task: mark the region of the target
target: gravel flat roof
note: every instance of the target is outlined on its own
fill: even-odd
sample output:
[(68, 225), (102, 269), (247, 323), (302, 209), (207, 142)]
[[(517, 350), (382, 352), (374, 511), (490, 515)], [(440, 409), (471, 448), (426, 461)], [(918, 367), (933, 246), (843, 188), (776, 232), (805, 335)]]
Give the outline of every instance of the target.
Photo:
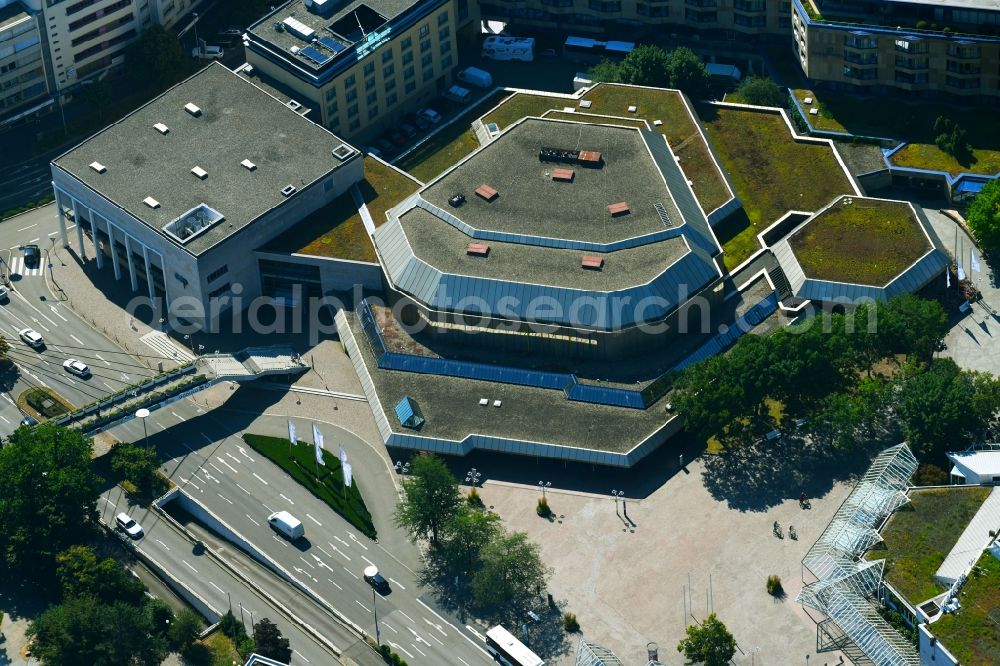
[[(345, 142), (319, 125), (304, 118), (277, 99), (219, 63), (214, 63), (56, 159), (54, 164), (195, 256), (219, 243), (270, 210), (296, 199), (282, 195), (282, 188), (291, 185), (300, 191), (362, 155), (354, 148), (343, 162), (330, 153)], [(166, 235), (162, 228), (203, 202), (225, 218), (183, 244)], [(189, 102), (201, 110), (197, 117), (184, 109)], [(148, 196), (156, 200), (160, 206), (154, 209), (143, 203)], [(101, 174), (89, 166), (94, 161), (107, 167)], [(208, 174), (203, 180), (191, 172), (197, 166)], [(164, 135), (153, 126), (161, 122), (169, 131)], [(256, 167), (251, 171), (240, 163), (247, 159)]]
[[(481, 241), (489, 245), (488, 257), (471, 256), (467, 254), (470, 237), (421, 208), (413, 208), (400, 217), (400, 221), (415, 255), (441, 271), (457, 275), (468, 275), (529, 284), (539, 284), (594, 291), (610, 291), (624, 289), (651, 281), (689, 251), (683, 239), (676, 237), (650, 244), (603, 254), (492, 241)], [(597, 256), (605, 260), (602, 270), (582, 269), (581, 258), (585, 255)]]
[[(653, 205), (661, 202), (675, 224), (681, 224), (681, 217), (661, 174), (637, 129), (528, 117), (423, 190), (421, 196), (429, 202), (447, 210), (473, 228), (536, 236), (606, 243), (660, 231), (666, 227)], [(588, 169), (582, 165), (539, 161), (539, 149), (544, 146), (560, 149), (597, 151), (602, 154), (603, 166)], [(492, 202), (487, 202), (473, 193), (483, 183), (495, 189), (500, 195)], [(559, 168), (574, 169), (573, 183), (553, 181), (550, 173)], [(630, 214), (613, 218), (606, 207), (618, 202), (629, 203)], [(467, 202), (457, 209), (449, 208), (448, 199), (455, 193), (463, 193)]]

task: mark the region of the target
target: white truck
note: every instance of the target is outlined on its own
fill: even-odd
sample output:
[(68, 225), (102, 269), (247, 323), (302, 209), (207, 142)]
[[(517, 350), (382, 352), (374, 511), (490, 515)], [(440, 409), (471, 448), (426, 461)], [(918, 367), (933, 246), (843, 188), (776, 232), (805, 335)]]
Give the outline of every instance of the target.
[(442, 95), (446, 99), (461, 104), (465, 104), (471, 99), (471, 91), (461, 86), (453, 85)]
[(268, 522), (270, 527), (292, 541), (296, 540), (304, 535), (304, 528), (302, 523), (288, 512), (283, 510), (268, 515)]
[(200, 46), (193, 47), (191, 54), (193, 58), (200, 59), (221, 59), (224, 55), (224, 49), (220, 46), (212, 45), (208, 45), (203, 48)]
[(534, 61), (534, 54), (535, 38), (521, 38), (502, 36), (489, 36), (484, 40), (482, 50), (482, 57), (489, 59), (501, 61), (508, 61), (513, 60), (527, 62)]
[(474, 67), (469, 67), (458, 72), (457, 77), (459, 81), (473, 86), (480, 89), (487, 89), (493, 86), (493, 80), (491, 74), (484, 70)]

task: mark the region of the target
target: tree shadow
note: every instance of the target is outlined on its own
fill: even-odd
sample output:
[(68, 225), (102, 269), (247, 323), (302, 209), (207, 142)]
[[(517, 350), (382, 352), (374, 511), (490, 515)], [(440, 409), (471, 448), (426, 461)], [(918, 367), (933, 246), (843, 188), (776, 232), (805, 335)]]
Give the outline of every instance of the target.
[(849, 479), (864, 471), (871, 456), (870, 452), (856, 449), (847, 451), (831, 450), (795, 434), (786, 434), (777, 440), (769, 441), (765, 438), (736, 446), (719, 455), (705, 457), (703, 481), (713, 498), (726, 502), (730, 508), (747, 512), (761, 512), (804, 493), (809, 497), (821, 497), (831, 490), (835, 482)]

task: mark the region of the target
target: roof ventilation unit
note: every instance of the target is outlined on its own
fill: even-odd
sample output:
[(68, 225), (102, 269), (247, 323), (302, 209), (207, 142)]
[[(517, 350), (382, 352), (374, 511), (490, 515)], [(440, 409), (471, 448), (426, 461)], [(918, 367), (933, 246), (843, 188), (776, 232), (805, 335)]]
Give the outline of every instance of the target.
[(206, 171), (199, 166), (195, 166), (195, 167), (191, 169), (191, 173), (198, 177), (199, 179), (204, 180), (207, 178), (208, 174)]
[(281, 193), (286, 197), (291, 196), (296, 190), (294, 185), (289, 184), (281, 189)]
[(581, 267), (585, 269), (594, 270), (602, 270), (604, 263), (603, 258), (591, 255), (584, 255), (581, 260)]
[(349, 146), (345, 144), (341, 144), (335, 148), (331, 151), (333, 156), (342, 161), (351, 155), (353, 151)]
[(156, 209), (160, 207), (160, 203), (156, 200), (150, 196), (151, 197), (146, 197), (143, 201), (143, 203), (152, 209)]
[(257, 165), (245, 158), (240, 164), (247, 170), (252, 172), (257, 169)]
[(170, 131), (168, 126), (162, 123), (157, 123), (153, 125), (157, 131), (163, 135), (165, 135)]
[(283, 25), (286, 31), (306, 41), (310, 41), (315, 36), (315, 30), (293, 17), (289, 16), (282, 21)]
[(467, 249), (467, 254), (472, 256), (483, 257), (487, 257), (489, 253), (490, 249), (489, 245), (484, 243), (469, 243)]
[(294, 111), (298, 111), (301, 107), (301, 103), (291, 98), (286, 104), (286, 106)]
[(631, 213), (627, 202), (619, 202), (607, 206), (608, 212), (612, 217), (616, 217), (624, 215)]
[(475, 191), (475, 194), (484, 199), (485, 201), (490, 202), (494, 201), (498, 196), (498, 191), (495, 189), (485, 184), (481, 184)]
[(185, 105), (184, 109), (190, 114), (195, 117), (199, 117), (201, 114), (201, 110), (198, 106), (190, 102)]
[(552, 180), (563, 182), (573, 182), (575, 176), (575, 172), (573, 169), (557, 168), (552, 171), (551, 176)]
[(89, 164), (89, 166), (91, 169), (100, 174), (107, 172), (107, 167), (99, 162), (95, 161)]

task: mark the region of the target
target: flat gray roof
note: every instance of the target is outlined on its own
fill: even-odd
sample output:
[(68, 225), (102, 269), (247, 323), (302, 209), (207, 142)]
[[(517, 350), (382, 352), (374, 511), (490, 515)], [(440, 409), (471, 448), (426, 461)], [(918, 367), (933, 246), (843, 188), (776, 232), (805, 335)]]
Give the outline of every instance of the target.
[[(414, 254), (444, 273), (475, 276), (521, 283), (539, 284), (594, 291), (610, 291), (624, 289), (651, 281), (688, 252), (687, 244), (679, 236), (654, 243), (604, 254), (485, 240), (490, 249), (487, 257), (469, 256), (466, 250), (472, 238), (421, 208), (413, 208), (400, 217), (400, 222)], [(599, 256), (605, 262), (602, 270), (583, 269), (580, 262), (583, 255)]]
[(1000, 0), (886, 0), (894, 4), (904, 4), (931, 5), (935, 7), (945, 7), (989, 11), (1000, 11)]
[(22, 21), (31, 17), (31, 15), (25, 11), (25, 7), (19, 1), (14, 3), (0, 9), (0, 30), (5, 30), (14, 25)]
[[(366, 36), (414, 5), (418, 4), (419, 0), (355, 0), (345, 3), (335, 0), (327, 0), (328, 11), (318, 11), (316, 7), (309, 7), (304, 0), (292, 0), (272, 12), (250, 27), (248, 31), (252, 37), (276, 47), (305, 68), (316, 71), (322, 69), (329, 61), (321, 63), (301, 55), (293, 55), (291, 48), (300, 49), (310, 45), (312, 39), (319, 40), (325, 38), (331, 41), (313, 46), (321, 56), (332, 59), (341, 53), (363, 42)], [(315, 32), (308, 41), (288, 30), (285, 20), (291, 18)], [(282, 24), (282, 30), (275, 29), (275, 24)]]
[[(659, 170), (637, 129), (527, 118), (420, 192), (424, 199), (450, 212), (473, 228), (542, 237), (605, 243), (661, 231), (666, 228), (653, 205), (661, 202), (674, 225), (682, 224), (681, 216)], [(589, 169), (580, 165), (539, 161), (539, 151), (543, 147), (601, 152), (603, 166)], [(498, 191), (499, 196), (490, 204), (473, 193), (483, 183)], [(553, 181), (550, 174), (557, 168), (574, 169), (574, 180), (570, 183)], [(625, 201), (631, 209), (629, 214), (612, 218), (607, 206)], [(456, 209), (450, 207), (447, 200), (456, 192), (466, 196), (466, 203)]]
[[(287, 107), (280, 101), (220, 64), (215, 62), (116, 123), (104, 129), (52, 162), (55, 168), (62, 169), (191, 254), (198, 255), (232, 235), (268, 211), (296, 198), (283, 196), (282, 189), (291, 184), (299, 192), (332, 173), (344, 163), (330, 153), (346, 142)], [(203, 203), (225, 217), (183, 245), (163, 231), (164, 226)], [(143, 202), (149, 196), (161, 204), (154, 210)], [(197, 166), (208, 173), (203, 180), (191, 172)], [(107, 167), (101, 174), (89, 166), (94, 161)], [(184, 107), (190, 103), (201, 109), (197, 117)], [(170, 130), (164, 135), (153, 126), (161, 122)], [(252, 171), (240, 164), (246, 159), (256, 166)], [(353, 148), (346, 161), (361, 158)]]

